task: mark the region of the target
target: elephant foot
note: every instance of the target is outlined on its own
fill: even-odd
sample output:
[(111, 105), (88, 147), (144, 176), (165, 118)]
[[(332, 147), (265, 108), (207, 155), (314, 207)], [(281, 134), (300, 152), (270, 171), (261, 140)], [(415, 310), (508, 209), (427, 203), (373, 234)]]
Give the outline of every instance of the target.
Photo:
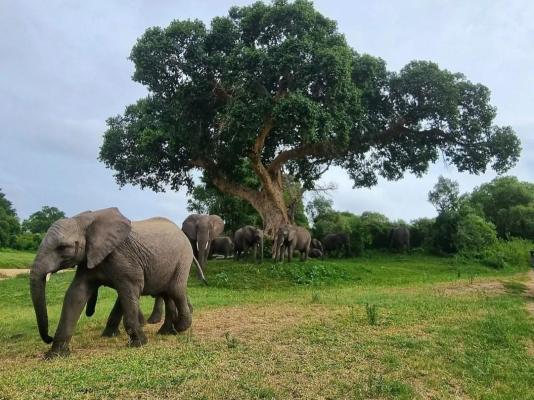
[(128, 343), (128, 347), (140, 347), (146, 344), (147, 344), (148, 341), (144, 333), (138, 333), (140, 334), (130, 336), (129, 339)]
[(162, 335), (174, 335), (178, 334), (178, 332), (171, 323), (170, 327), (168, 324), (163, 324), (159, 330), (158, 330), (157, 334)]
[(160, 322), (161, 322), (162, 316), (161, 314), (152, 314), (148, 319), (146, 322), (150, 324), (156, 324)]
[(183, 332), (190, 328), (190, 327), (192, 323), (192, 319), (190, 318), (183, 318), (185, 319), (181, 319), (174, 323), (174, 328), (175, 328), (177, 332)]
[(120, 332), (119, 328), (110, 328), (106, 327), (102, 333), (101, 336), (104, 337), (114, 337), (118, 336)]
[(59, 357), (68, 357), (70, 354), (70, 350), (67, 343), (65, 342), (62, 342), (58, 343), (54, 343), (49, 351), (47, 351), (44, 355), (44, 359), (46, 360), (50, 360)]

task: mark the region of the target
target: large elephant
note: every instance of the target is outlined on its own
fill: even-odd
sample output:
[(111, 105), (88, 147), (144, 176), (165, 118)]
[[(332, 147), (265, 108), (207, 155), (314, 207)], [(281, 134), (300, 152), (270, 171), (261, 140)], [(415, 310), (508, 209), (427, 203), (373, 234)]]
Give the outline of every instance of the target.
[[(195, 258), (199, 261), (201, 268), (205, 270), (212, 240), (219, 236), (224, 231), (224, 221), (218, 215), (190, 214), (184, 221), (182, 225), (182, 230), (188, 238), (191, 244)], [(160, 322), (162, 318), (164, 299), (160, 297), (156, 297), (152, 312), (147, 322), (153, 324)], [(199, 278), (203, 279), (199, 272)]]
[(220, 235), (221, 235), (224, 229), (224, 221), (219, 216), (215, 215), (191, 214), (184, 221), (182, 225), (182, 230), (189, 239), (193, 248), (194, 255), (200, 263), (201, 267), (205, 270), (208, 257), (210, 250), (211, 241)]
[(323, 254), (326, 256), (330, 254), (335, 253), (339, 256), (340, 255), (348, 256), (350, 253), (350, 236), (346, 233), (332, 233), (326, 235), (321, 241), (323, 245), (324, 249)]
[(311, 241), (311, 236), (308, 230), (302, 227), (288, 224), (284, 224), (279, 227), (273, 245), (273, 259), (276, 261), (283, 261), (284, 252), (287, 250), (287, 258), (290, 263), (292, 260), (293, 252), (296, 250), (300, 252), (301, 256), (301, 261), (307, 260)]
[(210, 247), (210, 257), (214, 254), (223, 255), (225, 259), (229, 257), (232, 253), (233, 245), (231, 238), (226, 236), (221, 236), (223, 237), (218, 237), (212, 240)]
[[(148, 342), (139, 322), (139, 296), (144, 295), (164, 296), (167, 314), (177, 331), (184, 331), (190, 327), (192, 320), (187, 294), (187, 282), (193, 257), (193, 252), (189, 241), (183, 232), (172, 222), (164, 218), (155, 218), (132, 222), (122, 215), (116, 207), (92, 212), (88, 211), (56, 222), (50, 227), (41, 243), (30, 272), (30, 288), (40, 336), (47, 343), (53, 343), (46, 355), (47, 358), (69, 354), (69, 343), (82, 310), (99, 286), (109, 286), (117, 291), (120, 316), (124, 315), (124, 322), (130, 346), (139, 346)], [(78, 265), (73, 281), (66, 293), (59, 323), (53, 339), (48, 332), (48, 319), (45, 295), (46, 278), (47, 274)]]
[(389, 233), (389, 244), (391, 250), (399, 251), (403, 252), (409, 250), (410, 246), (410, 232), (408, 228), (403, 226), (399, 226), (401, 227), (392, 228)]
[(253, 226), (247, 225), (237, 230), (234, 235), (234, 253), (237, 260), (251, 248), (253, 249), (254, 261), (257, 262), (257, 256), (258, 250), (260, 255), (260, 262), (263, 262), (264, 238), (263, 231), (260, 229)]

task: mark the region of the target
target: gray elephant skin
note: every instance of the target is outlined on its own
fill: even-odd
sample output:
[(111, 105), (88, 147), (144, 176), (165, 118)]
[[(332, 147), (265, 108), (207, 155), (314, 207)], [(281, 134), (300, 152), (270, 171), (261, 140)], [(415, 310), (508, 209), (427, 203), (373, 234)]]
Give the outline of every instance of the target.
[(258, 261), (257, 253), (259, 252), (260, 258), (260, 262), (263, 262), (264, 242), (264, 236), (262, 230), (253, 226), (247, 225), (237, 230), (234, 235), (234, 248), (235, 258), (238, 260), (252, 248), (253, 252), (254, 262)]
[(314, 237), (311, 241), (310, 248), (313, 249), (317, 249), (321, 251), (322, 253), (324, 250), (323, 245), (321, 241), (315, 238)]
[[(193, 255), (191, 244), (183, 232), (172, 222), (164, 218), (155, 218), (132, 222), (122, 215), (116, 207), (92, 212), (88, 211), (56, 222), (50, 227), (42, 241), (30, 271), (30, 289), (40, 335), (45, 343), (52, 343), (52, 348), (45, 354), (47, 358), (69, 354), (69, 343), (80, 315), (89, 298), (96, 292), (99, 286), (107, 286), (115, 289), (118, 294), (116, 315), (123, 316), (130, 346), (140, 346), (148, 341), (140, 325), (139, 300), (140, 295), (162, 296), (165, 300), (166, 313), (173, 328), (177, 331), (184, 331), (190, 327), (192, 320), (187, 293), (187, 282)], [(74, 278), (66, 292), (58, 326), (53, 338), (49, 336), (45, 291), (47, 274), (77, 266)]]
[(324, 249), (323, 253), (325, 256), (332, 255), (332, 253), (336, 253), (338, 256), (342, 255), (346, 256), (350, 255), (350, 238), (348, 234), (344, 233), (332, 233), (326, 235), (321, 241)]
[(410, 230), (406, 227), (402, 226), (400, 227), (392, 228), (389, 233), (390, 245), (390, 250), (400, 251), (404, 252), (410, 249)]
[[(182, 230), (188, 238), (191, 244), (195, 258), (199, 261), (201, 267), (198, 271), (198, 277), (205, 281), (201, 274), (201, 270), (206, 268), (208, 256), (210, 253), (212, 241), (222, 233), (224, 229), (224, 221), (218, 215), (195, 214), (191, 214), (182, 222)], [(164, 299), (160, 297), (156, 298), (152, 312), (147, 322), (151, 324), (159, 323), (162, 320)]]
[(284, 254), (287, 250), (287, 260), (291, 263), (294, 250), (299, 251), (301, 255), (301, 261), (307, 260), (311, 242), (311, 236), (308, 230), (302, 227), (288, 224), (284, 224), (279, 227), (273, 245), (273, 259), (276, 261), (282, 261), (284, 257)]
[(229, 257), (232, 253), (233, 248), (233, 244), (231, 238), (226, 236), (222, 236), (216, 238), (212, 240), (210, 247), (210, 256), (215, 254), (219, 255), (223, 255), (225, 259)]
[(322, 258), (323, 256), (323, 255), (322, 251), (316, 248), (310, 248), (309, 253), (309, 257), (314, 258)]
[(211, 241), (222, 234), (224, 227), (224, 221), (218, 215), (190, 214), (184, 221), (182, 225), (182, 230), (189, 239), (191, 243), (195, 257), (197, 258), (201, 266), (205, 271), (208, 256), (210, 252)]

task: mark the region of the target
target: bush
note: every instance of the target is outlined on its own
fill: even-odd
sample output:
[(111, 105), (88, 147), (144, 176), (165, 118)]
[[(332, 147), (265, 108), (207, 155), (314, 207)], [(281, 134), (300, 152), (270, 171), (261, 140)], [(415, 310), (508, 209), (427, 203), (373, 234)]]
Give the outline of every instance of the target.
[(433, 228), (435, 221), (434, 219), (426, 218), (422, 218), (412, 221), (410, 228), (410, 240), (412, 248), (427, 248), (431, 246), (431, 241)]
[(497, 240), (496, 230), (493, 224), (484, 220), (482, 217), (474, 214), (468, 214), (459, 218), (457, 232), (455, 237), (456, 246), (461, 254), (471, 254), (476, 256), (486, 249), (495, 244)]
[(31, 233), (27, 232), (23, 233), (17, 235), (15, 239), (14, 248), (20, 250), (33, 251), (37, 250), (45, 234), (35, 233)]
[(509, 266), (523, 266), (530, 265), (530, 252), (534, 247), (534, 243), (525, 239), (513, 238), (509, 240), (498, 239), (494, 244), (484, 250), (481, 256), (484, 264), (494, 268), (503, 268)]
[(373, 212), (364, 212), (361, 216), (361, 221), (366, 234), (366, 240), (370, 242), (368, 247), (374, 249), (385, 249), (389, 247), (389, 233), (392, 226), (391, 222), (389, 221), (387, 217), (379, 213)]

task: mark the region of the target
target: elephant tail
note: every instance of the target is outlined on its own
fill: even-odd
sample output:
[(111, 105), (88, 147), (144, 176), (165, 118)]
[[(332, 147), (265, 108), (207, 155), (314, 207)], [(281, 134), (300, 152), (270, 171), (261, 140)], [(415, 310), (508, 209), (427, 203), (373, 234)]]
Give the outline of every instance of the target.
[(198, 270), (200, 277), (200, 278), (205, 285), (208, 285), (208, 283), (206, 279), (203, 271), (201, 266), (198, 261), (196, 257), (193, 256), (193, 260)]

